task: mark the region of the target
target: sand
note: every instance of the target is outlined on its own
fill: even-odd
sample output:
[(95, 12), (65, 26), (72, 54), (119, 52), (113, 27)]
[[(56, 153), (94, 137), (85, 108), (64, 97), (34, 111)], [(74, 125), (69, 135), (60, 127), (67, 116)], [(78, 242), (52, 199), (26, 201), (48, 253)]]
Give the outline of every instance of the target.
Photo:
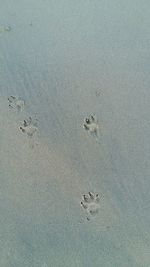
[[(71, 1), (46, 1), (24, 0), (20, 2), (16, 0), (10, 1), (1, 1), (0, 15), (1, 19), (1, 25), (10, 25), (11, 31), (0, 33), (0, 267), (97, 267), (101, 266), (106, 267), (150, 267), (149, 192), (149, 155), (150, 147), (149, 134), (150, 130), (149, 117), (150, 110), (149, 77), (149, 3), (137, 1)], [(80, 204), (83, 195), (90, 191), (96, 193), (101, 196), (97, 214), (87, 219), (88, 215)], [(37, 119), (38, 132), (31, 137), (18, 129), (29, 116)], [(84, 118), (95, 115), (98, 122), (98, 137), (96, 138), (83, 128)], [(26, 102), (21, 111), (9, 107), (7, 99), (11, 95), (19, 97)]]

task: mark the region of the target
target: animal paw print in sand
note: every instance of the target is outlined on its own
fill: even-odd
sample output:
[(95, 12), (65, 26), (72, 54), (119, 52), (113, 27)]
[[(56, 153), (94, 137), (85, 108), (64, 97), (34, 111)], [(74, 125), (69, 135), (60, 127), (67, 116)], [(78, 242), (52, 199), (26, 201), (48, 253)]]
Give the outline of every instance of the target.
[(22, 132), (27, 134), (27, 136), (32, 137), (33, 137), (34, 134), (38, 132), (38, 126), (37, 128), (38, 124), (38, 120), (37, 119), (33, 120), (32, 117), (27, 118), (29, 119), (24, 120), (22, 126), (19, 127), (19, 128)]
[(100, 207), (99, 205), (100, 199), (99, 194), (95, 194), (91, 192), (89, 192), (86, 196), (85, 193), (82, 197), (81, 205), (84, 210), (86, 211), (88, 216), (87, 219), (90, 220), (89, 217), (90, 216), (95, 216), (98, 212)]
[(96, 118), (94, 117), (96, 116), (90, 115), (89, 117), (85, 118), (83, 126), (86, 131), (91, 132), (89, 133), (96, 135), (97, 137), (98, 131), (98, 122)]
[(22, 99), (18, 97), (13, 96), (9, 96), (11, 97), (8, 97), (8, 101), (9, 105), (10, 108), (14, 108), (18, 110), (19, 111), (21, 111), (23, 108), (25, 104), (25, 101)]
[(11, 26), (0, 26), (0, 33), (7, 32), (11, 31)]

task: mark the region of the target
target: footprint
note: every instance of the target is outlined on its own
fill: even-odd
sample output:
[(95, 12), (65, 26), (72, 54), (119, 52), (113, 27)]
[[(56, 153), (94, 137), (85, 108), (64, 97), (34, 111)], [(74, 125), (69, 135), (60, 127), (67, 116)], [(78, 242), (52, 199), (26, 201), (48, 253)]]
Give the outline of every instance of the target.
[(95, 92), (96, 97), (99, 97), (101, 94), (101, 90), (99, 89), (98, 88)]
[(19, 128), (22, 132), (22, 133), (26, 133), (27, 136), (32, 137), (38, 132), (38, 120), (36, 119), (32, 119), (32, 117), (27, 118), (26, 120), (24, 120), (22, 124)]
[(30, 116), (30, 117), (23, 121), (23, 126), (26, 127), (32, 125), (36, 127), (38, 126), (38, 119), (36, 118), (34, 118)]
[(89, 117), (85, 118), (83, 126), (84, 129), (92, 134), (95, 134), (93, 135), (98, 136), (98, 127), (99, 129), (98, 125), (98, 122), (95, 116), (91, 115)]
[(0, 26), (0, 33), (7, 32), (11, 31), (11, 26)]
[(25, 105), (25, 101), (19, 97), (12, 96), (8, 97), (8, 99), (9, 107), (12, 108), (17, 109), (17, 111), (22, 111), (22, 109), (23, 109)]
[(89, 216), (94, 216), (99, 213), (100, 203), (99, 205), (100, 199), (99, 194), (95, 194), (91, 192), (89, 192), (89, 193), (85, 195), (85, 193), (82, 197), (82, 200), (80, 204), (81, 204), (82, 208), (86, 211), (88, 216), (87, 219), (88, 220), (90, 220)]

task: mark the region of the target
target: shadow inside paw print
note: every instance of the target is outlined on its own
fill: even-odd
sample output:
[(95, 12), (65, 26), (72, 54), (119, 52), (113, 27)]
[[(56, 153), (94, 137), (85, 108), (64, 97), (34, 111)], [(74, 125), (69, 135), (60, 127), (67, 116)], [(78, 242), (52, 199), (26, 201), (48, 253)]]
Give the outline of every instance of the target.
[(98, 213), (100, 206), (99, 204), (100, 200), (99, 194), (95, 194), (90, 192), (86, 195), (84, 194), (82, 197), (81, 205), (84, 210), (85, 208), (85, 210), (88, 214), (88, 218), (87, 218), (89, 221), (89, 215), (94, 216)]
[(94, 117), (96, 116), (90, 115), (89, 117), (85, 118), (83, 126), (85, 130), (91, 133), (91, 134), (95, 134), (97, 137), (98, 131), (98, 122), (96, 118)]
[(25, 104), (25, 101), (22, 99), (18, 97), (13, 96), (9, 96), (11, 97), (8, 97), (8, 101), (9, 105), (10, 108), (14, 108), (18, 110), (19, 111), (21, 111), (23, 108)]
[(37, 127), (38, 123), (38, 119), (34, 118), (34, 120), (30, 115), (30, 117), (23, 121), (23, 126), (26, 127), (32, 125), (36, 127)]
[(32, 137), (37, 131), (38, 133), (38, 126), (37, 128), (38, 124), (38, 120), (37, 119), (33, 120), (32, 117), (29, 117), (29, 118), (23, 121), (22, 126), (19, 127), (20, 130), (24, 133), (25, 133), (30, 137)]

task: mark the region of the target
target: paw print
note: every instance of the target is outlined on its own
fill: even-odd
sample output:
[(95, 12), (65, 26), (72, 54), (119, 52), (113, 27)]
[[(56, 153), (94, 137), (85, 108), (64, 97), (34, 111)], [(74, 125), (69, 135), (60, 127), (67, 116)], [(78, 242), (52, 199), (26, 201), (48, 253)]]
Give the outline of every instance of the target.
[(38, 126), (37, 128), (38, 124), (38, 120), (37, 119), (33, 120), (32, 117), (27, 118), (29, 119), (24, 120), (22, 126), (19, 127), (20, 130), (24, 133), (25, 133), (30, 137), (32, 137), (37, 131), (38, 133)]
[(30, 115), (30, 117), (23, 121), (23, 126), (26, 127), (32, 125), (36, 127), (38, 126), (38, 119), (36, 118), (33, 119)]
[(95, 92), (96, 97), (99, 97), (101, 94), (101, 90), (99, 89), (98, 88)]
[(11, 26), (0, 26), (0, 33), (5, 32), (7, 32), (11, 31)]
[(11, 97), (8, 97), (8, 101), (9, 105), (10, 108), (14, 108), (18, 110), (19, 111), (21, 111), (23, 108), (25, 104), (25, 101), (22, 99), (18, 97), (13, 96), (9, 96)]
[(85, 130), (91, 133), (92, 134), (97, 135), (98, 133), (98, 122), (96, 118), (94, 117), (96, 116), (90, 115), (89, 117), (85, 118), (83, 126)]
[(88, 215), (87, 219), (89, 220), (89, 215), (92, 216), (96, 215), (98, 213), (100, 205), (99, 207), (99, 203), (100, 199), (99, 194), (95, 194), (91, 192), (89, 192), (86, 196), (85, 193), (82, 197), (82, 199), (81, 203), (80, 203), (83, 209), (85, 209), (85, 211), (86, 211)]

